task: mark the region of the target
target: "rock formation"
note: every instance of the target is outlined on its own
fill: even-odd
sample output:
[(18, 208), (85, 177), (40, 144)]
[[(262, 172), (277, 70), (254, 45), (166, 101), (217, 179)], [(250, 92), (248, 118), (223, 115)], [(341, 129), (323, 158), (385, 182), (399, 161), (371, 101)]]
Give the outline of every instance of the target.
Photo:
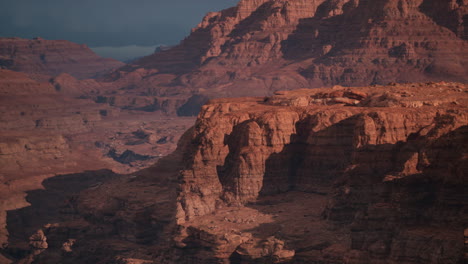
[[(143, 58), (96, 79), (85, 79), (123, 64), (100, 58), (85, 47), (65, 41), (0, 39), (0, 66), (10, 70), (0, 69), (0, 247), (0, 262), (47, 263), (405, 263), (461, 263), (468, 261), (465, 241), (467, 234), (467, 151), (468, 87), (460, 82), (467, 82), (467, 1), (405, 0), (241, 0), (236, 7), (208, 14), (180, 45)], [(179, 137), (194, 119), (175, 117), (196, 115), (202, 108), (195, 126)], [(119, 175), (109, 171), (93, 171), (104, 167), (131, 174)], [(179, 138), (178, 150), (166, 157), (159, 158), (171, 152)], [(234, 96), (259, 96), (227, 99), (208, 99)], [(395, 84), (410, 81), (421, 83)], [(157, 161), (156, 165), (139, 171)]]
[(124, 63), (112, 59), (102, 58), (97, 55), (85, 45), (81, 45), (64, 40), (48, 40), (37, 38), (31, 40), (18, 38), (0, 38), (0, 68), (23, 72), (30, 74), (38, 78), (42, 75), (54, 76), (63, 73), (67, 73), (81, 79), (90, 78), (106, 72), (124, 65)]
[[(47, 239), (48, 247), (27, 250), (28, 256), (40, 262), (83, 263), (102, 261), (106, 263), (406, 263), (461, 263), (466, 260), (464, 241), (468, 209), (467, 160), (468, 86), (457, 83), (411, 83), (413, 84), (356, 88), (307, 89), (281, 92), (269, 97), (212, 100), (204, 106), (194, 127), (182, 137), (177, 151), (161, 160), (153, 167), (108, 181), (84, 191), (69, 206), (75, 210), (73, 214), (62, 215), (63, 221), (41, 227), (42, 232)], [(19, 245), (12, 243), (5, 252), (14, 252)], [(64, 210), (64, 205), (51, 210)], [(17, 222), (21, 217), (21, 212), (17, 212)], [(44, 240), (33, 239), (29, 244)]]
[[(445, 81), (467, 82), (468, 70), (466, 30), (467, 3), (463, 1), (399, 0), (362, 1), (354, 0), (315, 0), (311, 1), (297, 0), (242, 0), (234, 7), (218, 12), (209, 13), (179, 45), (138, 60), (98, 79), (101, 99), (123, 108), (150, 111), (160, 110), (164, 112), (183, 116), (196, 115), (207, 98), (247, 96), (268, 96), (279, 90), (290, 90), (302, 88), (330, 87), (334, 85), (355, 86), (408, 82)], [(86, 95), (97, 100), (96, 93)]]
[(467, 81), (468, 69), (466, 36), (468, 4), (464, 1), (398, 0), (361, 1), (357, 0), (315, 0), (311, 1), (295, 0), (283, 1), (255, 0), (241, 0), (236, 7), (208, 14), (186, 39), (173, 48), (143, 58), (122, 68), (105, 81), (126, 80), (136, 71), (142, 74), (141, 78), (132, 79), (131, 86), (140, 92), (157, 94), (161, 96), (185, 95), (185, 100), (194, 94), (198, 94), (210, 97), (253, 96), (271, 95), (274, 91), (304, 88), (329, 87), (337, 84), (347, 86), (385, 84), (391, 82), (426, 81)]

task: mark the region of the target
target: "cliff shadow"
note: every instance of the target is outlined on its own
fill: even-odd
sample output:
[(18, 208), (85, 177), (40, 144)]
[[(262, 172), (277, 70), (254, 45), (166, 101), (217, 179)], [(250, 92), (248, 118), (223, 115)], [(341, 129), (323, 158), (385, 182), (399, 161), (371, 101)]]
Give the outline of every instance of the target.
[[(317, 58), (317, 63), (325, 63), (326, 58), (332, 56), (340, 55), (344, 49), (351, 49), (355, 46), (359, 46), (360, 39), (368, 34), (371, 27), (368, 22), (369, 18), (369, 12), (365, 12), (365, 7), (361, 7), (368, 4), (366, 3), (356, 6), (350, 1), (341, 7), (336, 6), (336, 1), (326, 0), (318, 6), (314, 17), (300, 19), (296, 29), (283, 41), (281, 50), (285, 59), (292, 60), (311, 58)], [(330, 16), (330, 14), (336, 12), (340, 8), (343, 14)]]
[(88, 171), (80, 173), (56, 176), (45, 180), (42, 183), (44, 189), (33, 190), (27, 192), (26, 200), (30, 206), (7, 212), (7, 229), (9, 233), (8, 246), (3, 250), (5, 254), (18, 259), (26, 256), (29, 252), (29, 237), (47, 224), (52, 224), (59, 223), (79, 217), (75, 207), (75, 200), (80, 191), (90, 188), (97, 187), (106, 181), (117, 177), (119, 175), (109, 170), (100, 170), (96, 171)]
[[(259, 137), (258, 135), (268, 134), (262, 124), (255, 122), (247, 121), (234, 126), (232, 134), (226, 137), (225, 142), (229, 148), (229, 153), (221, 166), (217, 166), (217, 173), (224, 192), (224, 197), (228, 203), (249, 201), (263, 195), (267, 195), (296, 190), (308, 192), (327, 193), (333, 182), (351, 162), (354, 146), (354, 129), (360, 116), (350, 116), (330, 126), (317, 131), (313, 129), (322, 126), (319, 116), (313, 115), (296, 123), (296, 133), (290, 136), (290, 143), (284, 146), (281, 151), (271, 153), (272, 139)], [(250, 147), (259, 144), (266, 144), (259, 154), (250, 152)]]
[(229, 38), (236, 39), (237, 43), (241, 41), (241, 37), (251, 32), (262, 31), (263, 26), (261, 22), (266, 20), (270, 16), (270, 12), (273, 7), (274, 9), (274, 3), (270, 2), (266, 2), (261, 4), (258, 8), (247, 17), (240, 21), (231, 32), (228, 36)]
[[(255, 238), (261, 239), (259, 246), (272, 236), (285, 242), (286, 248), (296, 250), (295, 262), (308, 264), (312, 255), (314, 260), (321, 260), (326, 248), (338, 244), (349, 249), (367, 252), (374, 246), (380, 243), (385, 249), (378, 258), (390, 258), (392, 252), (400, 250), (397, 245), (409, 237), (421, 241), (414, 247), (423, 249), (428, 246), (425, 241), (430, 241), (434, 236), (439, 240), (441, 231), (448, 243), (457, 242), (456, 250), (441, 253), (443, 257), (456, 259), (463, 246), (462, 234), (466, 224), (467, 196), (468, 191), (466, 162), (468, 126), (463, 126), (447, 133), (439, 134), (437, 125), (430, 133), (421, 136), (420, 131), (409, 135), (406, 141), (400, 141), (392, 144), (368, 145), (354, 149), (350, 165), (350, 169), (342, 172), (330, 188), (330, 195), (293, 191), (264, 194), (255, 202), (246, 206), (272, 216), (273, 221), (261, 224), (254, 228), (242, 230), (253, 234)], [(278, 165), (282, 160), (271, 160)], [(238, 258), (238, 254), (233, 253), (233, 259)], [(340, 242), (336, 237), (343, 238)], [(437, 246), (431, 245), (436, 250)]]
[(259, 195), (268, 195), (293, 190), (326, 194), (336, 179), (342, 175), (345, 169), (349, 166), (352, 161), (354, 146), (354, 131), (356, 124), (359, 120), (359, 116), (352, 116), (344, 119), (337, 123), (318, 131), (313, 131), (313, 127), (317, 126), (319, 121), (317, 116), (310, 116), (310, 117), (296, 123), (296, 134), (291, 135), (290, 144), (286, 145), (281, 152), (271, 154), (267, 159), (265, 163), (265, 170), (262, 187)]

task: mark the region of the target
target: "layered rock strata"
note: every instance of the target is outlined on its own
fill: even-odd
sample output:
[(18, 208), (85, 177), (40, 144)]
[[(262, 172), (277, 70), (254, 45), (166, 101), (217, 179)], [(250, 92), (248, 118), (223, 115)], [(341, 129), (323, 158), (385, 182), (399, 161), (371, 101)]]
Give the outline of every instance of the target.
[[(466, 103), (464, 85), (447, 86), (435, 85), (415, 85), (404, 90), (399, 87), (371, 88), (355, 90), (347, 88), (302, 90), (289, 92), (280, 92), (270, 98), (215, 100), (203, 107), (196, 125), (197, 129), (192, 142), (194, 150), (186, 155), (186, 163), (190, 165), (183, 173), (186, 184), (182, 185), (188, 198), (181, 199), (187, 218), (214, 212), (219, 199), (235, 204), (243, 204), (255, 200), (261, 194), (269, 194), (295, 189), (306, 191), (320, 192), (321, 186), (327, 186), (352, 165), (354, 160), (360, 157), (361, 149), (368, 145), (385, 146), (407, 141), (409, 136), (435, 123), (435, 119), (445, 115), (439, 110), (445, 106), (452, 106), (457, 109)], [(462, 114), (461, 119), (455, 118), (456, 128), (464, 124), (466, 116)], [(451, 95), (443, 96), (445, 89), (454, 91)], [(439, 86), (441, 91), (432, 89)]]

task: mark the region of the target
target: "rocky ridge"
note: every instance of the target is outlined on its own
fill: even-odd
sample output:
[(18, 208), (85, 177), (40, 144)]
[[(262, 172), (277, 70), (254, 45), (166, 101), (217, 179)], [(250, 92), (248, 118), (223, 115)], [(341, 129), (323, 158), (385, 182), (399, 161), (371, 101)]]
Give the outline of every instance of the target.
[[(466, 20), (468, 5), (465, 1), (401, 0), (360, 1), (356, 0), (322, 0), (306, 1), (300, 0), (266, 1), (242, 0), (234, 7), (218, 12), (209, 13), (187, 38), (173, 48), (145, 57), (122, 68), (100, 81), (114, 82), (130, 96), (143, 95), (169, 97), (176, 96), (186, 102), (193, 95), (207, 97), (265, 96), (279, 90), (290, 90), (302, 88), (330, 87), (334, 85), (360, 86), (398, 82), (452, 81), (467, 82), (467, 62)], [(194, 106), (202, 105), (191, 101)]]
[[(468, 86), (457, 83), (414, 83), (412, 84), (358, 88), (307, 89), (277, 93), (269, 97), (212, 100), (204, 106), (193, 129), (188, 130), (179, 143), (178, 150), (149, 169), (123, 176), (84, 191), (69, 205), (63, 205), (56, 210), (72, 205), (74, 213), (66, 217), (67, 221), (58, 222), (41, 228), (49, 246), (36, 255), (34, 245), (31, 250), (32, 258), (44, 262), (52, 260), (64, 263), (85, 263), (98, 260), (107, 263), (398, 263), (459, 263), (467, 260), (464, 240), (467, 218), (466, 154), (467, 150)], [(79, 224), (82, 233), (68, 232)], [(15, 243), (6, 250), (14, 251)], [(105, 244), (105, 249), (95, 251)], [(96, 252), (91, 257), (87, 252)]]

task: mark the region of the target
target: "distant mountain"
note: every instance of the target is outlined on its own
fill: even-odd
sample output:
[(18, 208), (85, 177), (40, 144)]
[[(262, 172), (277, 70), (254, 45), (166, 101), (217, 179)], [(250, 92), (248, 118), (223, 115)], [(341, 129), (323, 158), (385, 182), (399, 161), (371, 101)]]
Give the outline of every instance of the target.
[(79, 79), (91, 78), (99, 74), (124, 65), (123, 63), (113, 59), (101, 58), (85, 45), (78, 44), (64, 40), (45, 40), (40, 38), (36, 38), (31, 40), (18, 38), (0, 38), (0, 68), (23, 72), (30, 74), (43, 75), (57, 75), (61, 73), (67, 73)]
[[(468, 6), (465, 1), (403, 0), (308, 0), (271, 1), (267, 0), (241, 0), (236, 7), (208, 14), (198, 26), (193, 29), (191, 34), (176, 47), (142, 58), (123, 68), (122, 76), (139, 68), (156, 69), (158, 74), (151, 73), (151, 79), (164, 79), (165, 86), (156, 81), (159, 87), (152, 87), (164, 95), (201, 93), (210, 96), (268, 95), (277, 90), (343, 85), (347, 86), (381, 84), (392, 82), (433, 81), (468, 81), (468, 61), (467, 22)], [(172, 74), (172, 79), (168, 82), (168, 74)]]

